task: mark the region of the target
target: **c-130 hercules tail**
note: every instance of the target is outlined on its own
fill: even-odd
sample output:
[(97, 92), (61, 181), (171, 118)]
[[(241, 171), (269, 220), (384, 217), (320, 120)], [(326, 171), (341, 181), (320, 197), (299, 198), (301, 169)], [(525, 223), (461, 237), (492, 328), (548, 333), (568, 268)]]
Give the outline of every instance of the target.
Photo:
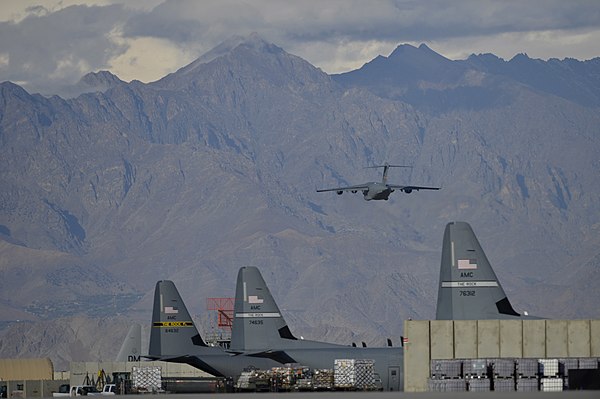
[(240, 375), (243, 370), (248, 368), (269, 369), (281, 364), (268, 358), (254, 357), (236, 353), (230, 353), (219, 347), (208, 346), (202, 339), (188, 311), (173, 282), (165, 280), (156, 283), (148, 359), (188, 364), (217, 377), (235, 377)]
[(242, 267), (238, 273), (232, 333), (231, 350), (274, 359), (284, 362), (291, 362), (315, 369), (332, 369), (336, 359), (367, 359), (374, 360), (374, 371), (379, 375), (383, 389), (389, 391), (403, 390), (403, 347), (355, 347), (324, 342), (299, 339), (292, 334), (260, 272), (257, 267)]
[[(380, 348), (362, 348), (298, 339), (292, 336), (259, 272), (256, 268), (241, 268), (240, 275), (243, 270), (250, 269), (258, 279), (251, 279), (259, 284), (246, 284), (247, 289), (244, 296), (236, 294), (236, 314), (243, 314), (233, 327), (231, 350), (207, 346), (200, 336), (173, 282), (169, 281), (159, 281), (156, 285), (149, 353), (149, 359), (188, 364), (215, 376), (236, 378), (246, 369), (252, 368), (266, 370), (288, 363), (297, 363), (314, 369), (333, 368), (335, 359), (371, 359), (375, 361), (375, 372), (379, 373), (383, 388), (387, 390), (403, 390), (403, 348), (390, 347)], [(247, 316), (245, 308), (239, 309), (237, 298), (245, 298), (247, 303), (272, 305), (276, 308), (250, 309), (252, 314)], [(251, 332), (238, 323), (246, 323), (259, 328)], [(275, 323), (263, 323), (267, 319), (272, 319)], [(238, 287), (243, 279), (238, 276)], [(273, 335), (272, 327), (276, 330)]]
[(443, 241), (436, 318), (440, 320), (470, 320), (493, 319), (541, 319), (538, 317), (519, 314), (514, 310), (488, 260), (470, 225), (465, 222), (451, 222), (446, 225)]

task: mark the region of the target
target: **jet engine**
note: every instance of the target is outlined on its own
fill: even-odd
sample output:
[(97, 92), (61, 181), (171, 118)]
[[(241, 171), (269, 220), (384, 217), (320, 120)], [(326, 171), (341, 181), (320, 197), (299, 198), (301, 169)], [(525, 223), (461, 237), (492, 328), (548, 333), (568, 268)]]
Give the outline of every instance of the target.
[(342, 195), (343, 193), (343, 191), (341, 190), (335, 192), (339, 195)]
[(412, 189), (410, 188), (405, 188), (403, 191), (408, 194), (412, 192)]

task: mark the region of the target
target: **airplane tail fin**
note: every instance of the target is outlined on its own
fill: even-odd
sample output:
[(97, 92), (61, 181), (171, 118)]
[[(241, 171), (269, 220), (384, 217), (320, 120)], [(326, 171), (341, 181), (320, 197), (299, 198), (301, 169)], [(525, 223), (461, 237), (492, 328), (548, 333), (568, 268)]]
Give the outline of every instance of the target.
[(440, 320), (453, 320), (503, 319), (521, 317), (513, 308), (508, 299), (470, 225), (465, 222), (452, 222), (447, 224), (444, 235), (441, 263), (436, 318)]
[(394, 165), (388, 164), (387, 162), (382, 165), (367, 166), (366, 168), (383, 168), (382, 183), (386, 185), (388, 178), (388, 172), (389, 168), (412, 168), (412, 166), (402, 165)]
[(155, 290), (151, 332), (149, 348), (149, 355), (155, 357), (174, 355), (188, 354), (196, 346), (206, 346), (192, 320), (191, 316), (186, 307), (173, 282), (166, 280), (157, 282)]
[(141, 325), (136, 323), (131, 326), (116, 358), (116, 362), (131, 362), (140, 361), (141, 349)]
[(231, 350), (255, 350), (273, 347), (283, 339), (296, 340), (286, 323), (260, 272), (257, 267), (241, 267), (237, 279), (231, 346)]

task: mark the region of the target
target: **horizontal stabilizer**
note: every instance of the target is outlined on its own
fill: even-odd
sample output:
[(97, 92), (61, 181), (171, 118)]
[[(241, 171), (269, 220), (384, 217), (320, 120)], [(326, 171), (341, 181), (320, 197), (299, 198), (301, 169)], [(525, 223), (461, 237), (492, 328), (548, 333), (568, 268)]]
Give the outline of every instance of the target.
[(393, 167), (400, 168), (413, 168), (413, 166), (405, 165), (399, 165), (383, 164), (385, 165), (380, 165), (368, 166), (364, 168), (384, 168), (388, 167), (389, 168)]

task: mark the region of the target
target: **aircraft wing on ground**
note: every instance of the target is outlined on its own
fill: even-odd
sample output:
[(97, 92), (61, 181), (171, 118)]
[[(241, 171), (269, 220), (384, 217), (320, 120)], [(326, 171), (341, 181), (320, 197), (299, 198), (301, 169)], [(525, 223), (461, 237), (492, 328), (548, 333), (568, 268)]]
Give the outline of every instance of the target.
[(404, 191), (405, 193), (409, 193), (413, 191), (426, 190), (438, 190), (441, 188), (439, 187), (415, 186), (413, 185), (400, 185), (388, 184), (388, 187), (392, 189), (397, 190)]
[(318, 189), (315, 191), (320, 192), (337, 191), (335, 192), (351, 191), (355, 192), (368, 189), (370, 187), (369, 186), (365, 184), (366, 185), (359, 185), (343, 187), (324, 189)]

